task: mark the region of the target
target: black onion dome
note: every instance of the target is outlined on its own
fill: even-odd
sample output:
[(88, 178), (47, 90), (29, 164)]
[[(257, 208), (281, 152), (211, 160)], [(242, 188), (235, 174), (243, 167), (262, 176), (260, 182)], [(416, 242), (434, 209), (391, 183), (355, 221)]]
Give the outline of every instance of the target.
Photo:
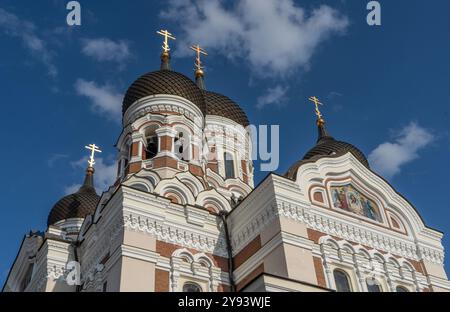
[(315, 147), (314, 147), (309, 151), (307, 153), (303, 158), (303, 160), (308, 160), (316, 156), (324, 156), (336, 154), (340, 154), (350, 152), (364, 165), (369, 168), (369, 164), (366, 157), (360, 150), (353, 145), (349, 143), (341, 141), (337, 141), (331, 138), (320, 141)]
[(93, 214), (100, 198), (96, 193), (95, 189), (93, 186), (93, 169), (88, 169), (83, 186), (75, 193), (64, 197), (54, 205), (48, 217), (48, 221), (47, 222), (48, 226), (53, 225), (59, 221), (74, 218), (84, 218), (88, 215)]
[(122, 109), (123, 115), (131, 105), (138, 100), (151, 95), (164, 94), (176, 95), (184, 98), (190, 101), (200, 108), (203, 113), (204, 109), (204, 101), (202, 92), (192, 80), (180, 73), (166, 69), (167, 70), (161, 70), (145, 74), (136, 80), (129, 88), (124, 98)]
[(366, 167), (370, 169), (369, 163), (366, 157), (363, 152), (362, 152), (352, 144), (345, 142), (336, 140), (331, 136), (327, 132), (324, 125), (319, 125), (318, 132), (319, 130), (319, 137), (316, 145), (312, 149), (308, 151), (302, 159), (298, 161), (290, 168), (286, 174), (288, 178), (294, 179), (297, 173), (299, 167), (303, 164), (309, 162), (314, 161), (323, 157), (337, 155), (342, 155), (351, 152), (356, 158), (356, 159)]
[(238, 104), (233, 101), (229, 98), (221, 94), (209, 91), (203, 91), (205, 99), (206, 109), (206, 115), (214, 115), (224, 117), (232, 120), (241, 125), (245, 127), (249, 125), (249, 121), (245, 113)]

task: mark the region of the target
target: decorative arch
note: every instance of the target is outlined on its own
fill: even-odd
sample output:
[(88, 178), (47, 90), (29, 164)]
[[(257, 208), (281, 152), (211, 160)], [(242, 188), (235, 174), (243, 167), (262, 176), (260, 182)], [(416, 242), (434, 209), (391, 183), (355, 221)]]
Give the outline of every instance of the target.
[(160, 178), (154, 175), (153, 175), (137, 174), (139, 175), (134, 175), (124, 182), (124, 185), (130, 186), (140, 190), (152, 193), (155, 189), (155, 182)]
[(204, 253), (193, 253), (186, 248), (182, 248), (174, 251), (171, 256), (170, 261), (170, 279), (169, 277), (171, 291), (180, 291), (185, 283), (194, 283), (200, 286), (201, 288), (211, 292), (217, 291), (220, 280), (221, 269), (214, 265), (214, 261)]
[(386, 212), (387, 214), (390, 227), (397, 231), (401, 232), (407, 235), (411, 230), (406, 228), (405, 224), (409, 224), (407, 222), (403, 221), (403, 218), (399, 216), (396, 212), (387, 209)]
[(225, 197), (224, 197), (214, 189), (210, 190), (207, 190), (200, 193), (197, 197), (196, 201), (196, 205), (202, 206), (206, 208), (209, 204), (212, 207), (214, 207), (217, 213), (221, 211), (231, 211), (231, 207), (229, 202), (227, 201)]
[(346, 251), (351, 254), (355, 254), (356, 253), (354, 247), (348, 242), (344, 240), (340, 240), (339, 242), (338, 240), (339, 249)]
[(194, 197), (197, 197), (199, 193), (203, 191), (205, 188), (202, 182), (195, 176), (190, 172), (186, 171), (187, 172), (183, 172), (179, 173), (175, 176), (178, 180), (189, 188), (192, 193)]
[(169, 194), (179, 198), (180, 202), (178, 203), (184, 205), (188, 204), (192, 205), (195, 203), (195, 199), (190, 189), (182, 183), (177, 179), (171, 179), (169, 180), (163, 180), (156, 186), (155, 191), (158, 194), (162, 196), (166, 196)]
[(171, 257), (173, 258), (174, 257), (183, 259), (190, 263), (194, 262), (194, 257), (192, 253), (188, 250), (185, 248), (181, 249), (178, 249), (173, 252)]
[(340, 246), (336, 240), (332, 237), (328, 235), (324, 236), (322, 236), (319, 240), (319, 244), (322, 245), (327, 245), (337, 250), (340, 249)]
[(414, 238), (421, 237), (425, 240), (432, 236), (437, 238), (442, 237), (442, 234), (432, 229), (426, 227), (421, 217), (416, 210), (405, 198), (395, 191), (393, 187), (385, 180), (363, 165), (359, 163), (351, 153), (348, 153), (337, 157), (324, 157), (319, 159), (314, 162), (306, 162), (298, 169), (295, 181), (299, 186), (301, 190), (308, 190), (311, 185), (316, 183), (317, 179), (323, 178), (324, 176), (328, 176), (334, 179), (347, 178), (358, 181), (364, 185), (364, 187), (376, 193), (376, 198), (380, 201), (383, 208), (385, 209), (389, 208), (395, 212), (404, 220), (410, 224), (406, 225), (412, 229), (408, 234)]

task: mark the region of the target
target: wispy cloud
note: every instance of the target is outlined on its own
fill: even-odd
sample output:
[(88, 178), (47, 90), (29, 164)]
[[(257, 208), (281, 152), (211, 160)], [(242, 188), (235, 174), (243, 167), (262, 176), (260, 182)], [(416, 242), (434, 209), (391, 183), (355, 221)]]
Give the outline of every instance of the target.
[(78, 79), (74, 86), (76, 91), (78, 95), (83, 96), (89, 98), (91, 103), (91, 107), (94, 111), (106, 116), (111, 120), (120, 121), (121, 111), (122, 94), (110, 85), (99, 85), (92, 81), (87, 81), (83, 79)]
[(200, 1), (186, 0), (169, 0), (167, 9), (159, 13), (162, 18), (179, 23), (182, 33), (178, 34), (179, 41), (177, 53), (183, 56), (190, 52), (181, 48), (193, 43), (199, 43), (212, 52), (222, 54), (230, 58), (246, 58), (252, 71), (260, 77), (284, 76), (294, 73), (300, 68), (306, 68), (318, 46), (331, 35), (344, 32), (349, 23), (347, 18), (331, 7), (323, 5), (307, 13), (304, 9), (295, 4), (293, 0), (236, 0), (233, 5), (225, 6), (223, 1), (217, 0)]
[[(100, 193), (108, 189), (114, 182), (116, 178), (116, 172), (117, 168), (115, 162), (111, 163), (106, 162), (103, 158), (96, 158), (94, 181), (95, 187), (98, 193)], [(88, 158), (85, 157), (77, 161), (71, 163), (72, 167), (76, 169), (85, 169), (87, 165)], [(81, 183), (77, 183), (66, 187), (64, 190), (65, 194), (71, 194), (77, 192), (80, 187), (81, 187)]]
[(280, 85), (278, 85), (272, 88), (268, 88), (265, 93), (257, 99), (257, 103), (256, 108), (261, 109), (269, 105), (278, 105), (278, 106), (285, 102), (287, 99), (286, 94), (289, 88), (288, 87), (284, 87)]
[(331, 107), (334, 112), (338, 112), (342, 110), (343, 109), (343, 105), (341, 103), (337, 103), (334, 101), (341, 97), (344, 95), (340, 93), (335, 91), (331, 91), (327, 96), (326, 98), (332, 103)]
[(68, 158), (68, 155), (64, 154), (54, 154), (48, 159), (47, 164), (49, 168), (53, 168), (56, 162), (62, 159)]
[(82, 53), (87, 56), (101, 62), (115, 62), (123, 67), (125, 63), (132, 55), (129, 47), (129, 43), (123, 40), (116, 41), (106, 38), (97, 38), (93, 39), (82, 39)]
[(23, 44), (33, 57), (42, 63), (47, 67), (48, 73), (51, 77), (56, 77), (58, 74), (58, 70), (53, 61), (53, 58), (55, 53), (48, 48), (46, 42), (39, 36), (37, 27), (30, 21), (20, 19), (19, 17), (14, 14), (9, 12), (4, 9), (0, 8), (0, 30), (2, 30), (5, 35), (15, 38), (19, 38)]
[(417, 123), (411, 122), (411, 123), (396, 133), (394, 137), (394, 142), (386, 142), (381, 144), (370, 153), (369, 160), (373, 169), (382, 175), (388, 178), (392, 178), (395, 175), (400, 173), (402, 166), (420, 157), (419, 156), (418, 152), (435, 140), (435, 136), (428, 130), (418, 125)]

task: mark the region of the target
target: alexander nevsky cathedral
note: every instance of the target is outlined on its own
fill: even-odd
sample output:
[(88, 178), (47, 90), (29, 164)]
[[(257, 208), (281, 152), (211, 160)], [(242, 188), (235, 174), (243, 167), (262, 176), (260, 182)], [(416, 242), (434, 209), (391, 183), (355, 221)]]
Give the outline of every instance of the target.
[(318, 108), (319, 100), (315, 97), (309, 98), (316, 106), (318, 138), (311, 138), (311, 149), (298, 159), (284, 175), (270, 173), (255, 187), (252, 159), (252, 138), (248, 127), (250, 123), (244, 111), (227, 96), (206, 89), (201, 57), (206, 52), (198, 46), (191, 47), (197, 52), (196, 69), (193, 80), (171, 68), (169, 40), (174, 38), (168, 31), (159, 31), (165, 37), (160, 69), (143, 75), (131, 84), (123, 99), (123, 128), (116, 142), (117, 154), (117, 180), (109, 189), (99, 196), (94, 187), (96, 145), (88, 145), (91, 152), (83, 184), (78, 191), (59, 200), (49, 212), (47, 228), (44, 232), (31, 232), (25, 236), (2, 290), (8, 292), (269, 292), (433, 292), (450, 291), (450, 283), (444, 269), (443, 233), (427, 226), (414, 206), (379, 175), (372, 171), (366, 157), (357, 147), (333, 137), (326, 128), (325, 121)]

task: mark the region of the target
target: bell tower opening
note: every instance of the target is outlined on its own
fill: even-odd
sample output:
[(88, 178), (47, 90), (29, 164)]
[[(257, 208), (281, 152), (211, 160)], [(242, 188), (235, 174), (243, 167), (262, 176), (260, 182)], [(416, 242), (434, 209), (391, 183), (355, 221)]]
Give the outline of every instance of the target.
[(146, 143), (145, 152), (145, 159), (151, 159), (155, 157), (158, 154), (159, 150), (159, 141), (157, 133), (156, 135), (156, 131), (159, 127), (155, 125), (151, 125), (153, 126), (148, 127), (145, 132), (145, 145)]

